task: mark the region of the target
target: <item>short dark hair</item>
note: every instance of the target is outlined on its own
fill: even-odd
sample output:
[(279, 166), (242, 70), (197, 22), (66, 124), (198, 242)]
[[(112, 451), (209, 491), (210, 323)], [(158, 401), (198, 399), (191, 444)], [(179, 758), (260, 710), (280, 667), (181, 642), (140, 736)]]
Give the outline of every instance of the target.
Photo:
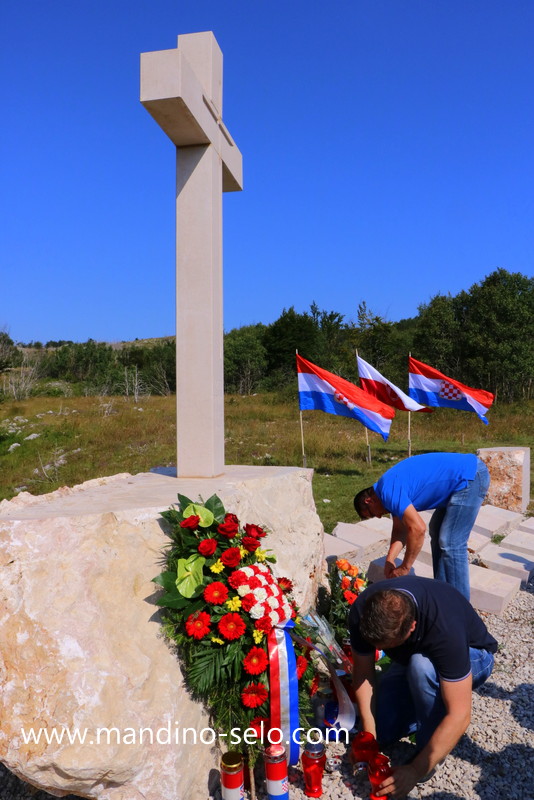
[(404, 592), (393, 589), (384, 589), (376, 592), (366, 599), (359, 625), (360, 633), (365, 640), (374, 646), (387, 643), (399, 639), (404, 640), (408, 635), (412, 624), (416, 617), (414, 603), (410, 596)]
[(371, 497), (375, 489), (371, 486), (364, 489), (357, 493), (354, 497), (354, 507), (357, 513), (361, 519), (365, 519), (369, 514), (368, 510), (366, 516), (366, 509), (365, 500), (370, 497)]

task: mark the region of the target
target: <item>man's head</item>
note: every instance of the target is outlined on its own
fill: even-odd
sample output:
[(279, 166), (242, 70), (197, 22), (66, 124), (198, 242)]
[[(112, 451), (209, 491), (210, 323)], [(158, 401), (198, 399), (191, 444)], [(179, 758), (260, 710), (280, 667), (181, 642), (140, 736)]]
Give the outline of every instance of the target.
[(355, 495), (354, 500), (354, 508), (362, 520), (365, 520), (374, 517), (381, 517), (383, 514), (388, 513), (382, 504), (373, 487), (372, 486), (364, 489)]
[(385, 589), (375, 593), (366, 599), (359, 625), (361, 635), (371, 644), (379, 649), (389, 649), (401, 645), (413, 631), (416, 625), (415, 606), (411, 597), (404, 592), (393, 589)]

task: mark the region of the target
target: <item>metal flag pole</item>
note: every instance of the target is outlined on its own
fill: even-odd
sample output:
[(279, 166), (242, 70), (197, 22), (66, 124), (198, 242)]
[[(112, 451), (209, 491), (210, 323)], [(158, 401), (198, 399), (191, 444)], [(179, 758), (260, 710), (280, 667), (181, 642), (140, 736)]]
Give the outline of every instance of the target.
[[(411, 457), (412, 448), (411, 445), (411, 411), (408, 411), (408, 457)], [(411, 350), (409, 353), (409, 357), (411, 358)]]
[[(366, 426), (364, 426), (366, 439), (367, 451), (367, 459), (366, 459), (369, 465), (372, 463), (371, 448), (370, 446), (368, 430)], [(358, 349), (356, 348), (355, 350), (357, 363), (358, 365)], [(361, 380), (360, 377), (359, 375), (359, 379)], [(358, 372), (359, 374), (359, 369)]]
[[(305, 452), (304, 442), (303, 423), (303, 418), (302, 411), (299, 407), (300, 421), (301, 439), (303, 467), (307, 469), (307, 460)], [(297, 348), (296, 353), (298, 357), (298, 350)]]

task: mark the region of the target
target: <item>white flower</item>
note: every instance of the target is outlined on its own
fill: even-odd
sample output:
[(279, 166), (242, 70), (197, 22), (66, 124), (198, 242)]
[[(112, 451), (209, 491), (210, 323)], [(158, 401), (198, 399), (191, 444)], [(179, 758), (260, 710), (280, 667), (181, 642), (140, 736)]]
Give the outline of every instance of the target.
[(263, 564), (256, 564), (256, 570), (260, 572), (268, 573), (270, 572), (270, 568), (267, 565)]
[(250, 616), (254, 619), (261, 619), (264, 615), (264, 609), (262, 603), (257, 603), (251, 607), (250, 612)]
[(270, 608), (274, 610), (278, 607), (279, 603), (276, 597), (268, 597), (266, 601)]
[(264, 575), (260, 574), (256, 575), (257, 579), (262, 585), (267, 586), (269, 585), (269, 581), (268, 580)]
[(249, 566), (244, 566), (240, 571), (244, 573), (247, 577), (250, 577), (254, 575), (254, 570), (253, 568)]
[(269, 612), (269, 617), (273, 625), (277, 625), (279, 622), (279, 616), (277, 612), (273, 610), (274, 611)]
[(258, 603), (262, 603), (266, 601), (267, 599), (267, 593), (265, 589), (261, 587), (260, 587), (253, 590), (252, 591), (253, 594), (255, 598)]
[(243, 597), (251, 591), (250, 586), (247, 584), (243, 584), (237, 588), (237, 591), (240, 597)]

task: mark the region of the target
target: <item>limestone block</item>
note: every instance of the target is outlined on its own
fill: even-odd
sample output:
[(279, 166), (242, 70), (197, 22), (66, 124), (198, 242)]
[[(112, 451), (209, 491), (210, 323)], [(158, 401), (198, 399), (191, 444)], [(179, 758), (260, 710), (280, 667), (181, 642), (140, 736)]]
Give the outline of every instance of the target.
[(530, 447), (502, 447), (500, 448), (482, 448), (477, 451), (477, 455), (486, 463), (491, 477), (491, 482), (487, 498), (487, 503), (512, 511), (525, 513), (530, 501)]
[(534, 529), (530, 532), (519, 529), (509, 533), (501, 543), (501, 547), (507, 550), (515, 551), (526, 554), (531, 560), (534, 560)]
[(480, 510), (477, 516), (473, 531), (489, 538), (496, 534), (504, 534), (517, 527), (523, 519), (522, 514), (490, 505), (483, 505)]
[(534, 559), (525, 553), (512, 551), (498, 545), (490, 543), (480, 551), (479, 556), (482, 563), (490, 569), (519, 578), (522, 584), (526, 585), (534, 569)]
[(530, 517), (522, 521), (518, 528), (519, 530), (534, 533), (534, 517)]
[[(323, 528), (316, 513), (311, 488), (311, 470), (234, 467), (218, 479), (182, 481), (159, 475), (122, 476), (108, 481), (103, 479), (39, 498), (19, 497), (0, 508), (0, 523), (0, 760), (20, 778), (59, 797), (69, 793), (106, 800), (207, 800), (209, 771), (219, 764), (215, 749), (197, 739), (210, 722), (202, 707), (190, 699), (184, 688), (178, 660), (162, 635), (159, 612), (154, 602), (157, 590), (150, 580), (162, 570), (162, 552), (169, 544), (161, 526), (159, 513), (175, 502), (178, 491), (195, 499), (217, 492), (229, 511), (236, 513), (243, 522), (255, 522), (273, 530), (264, 543), (279, 555), (279, 569), (294, 581), (301, 603), (315, 596), (323, 561)], [(84, 745), (77, 740), (47, 743), (43, 733), (38, 743), (25, 743), (20, 729), (61, 733), (66, 728), (69, 735), (86, 733)], [(185, 727), (194, 730), (197, 741), (181, 739)], [(104, 730), (98, 743), (97, 729), (115, 728), (108, 741)], [(140, 728), (150, 730), (140, 743)]]
[(325, 533), (323, 541), (324, 547), (324, 554), (327, 561), (335, 560), (339, 558), (347, 558), (348, 560), (357, 562), (360, 557), (362, 552), (360, 548), (354, 548), (354, 546), (345, 540), (336, 537), (330, 534)]
[[(333, 532), (334, 536), (347, 542), (360, 553), (359, 557), (372, 558), (384, 552), (390, 537), (391, 529), (391, 522), (388, 520), (375, 519), (353, 524), (339, 522)], [(382, 531), (377, 525), (369, 525), (368, 522), (384, 522), (387, 524), (382, 526)]]
[[(519, 578), (474, 565), (470, 565), (469, 572), (472, 605), (478, 610), (498, 614), (502, 614), (519, 589), (521, 583)], [(368, 576), (370, 582), (376, 582), (385, 578), (383, 572), (385, 557), (374, 561), (369, 565)], [(422, 577), (433, 578), (432, 567), (418, 559), (409, 573)], [(401, 559), (397, 559), (396, 565), (401, 564)]]

